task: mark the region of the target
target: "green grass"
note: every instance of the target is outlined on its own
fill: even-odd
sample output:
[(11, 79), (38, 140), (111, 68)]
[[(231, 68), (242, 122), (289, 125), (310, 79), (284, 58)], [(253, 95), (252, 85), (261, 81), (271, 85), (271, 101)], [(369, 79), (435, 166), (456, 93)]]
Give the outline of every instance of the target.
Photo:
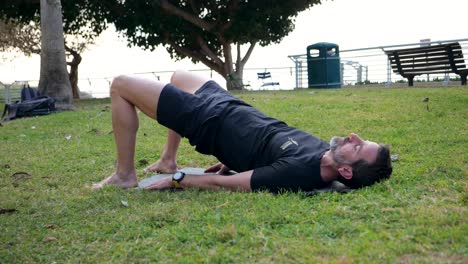
[[(352, 89), (236, 93), (241, 98), (273, 116), (326, 140), (335, 135), (346, 135), (354, 131), (365, 138), (390, 144), (393, 154), (400, 154), (390, 181), (347, 194), (325, 193), (310, 197), (299, 194), (240, 193), (201, 191), (170, 192), (126, 191), (111, 187), (98, 191), (90, 191), (89, 185), (112, 173), (114, 169), (115, 155), (108, 99), (76, 102), (76, 111), (14, 121), (0, 126), (0, 208), (17, 209), (12, 213), (0, 214), (0, 263), (61, 263), (65, 262), (106, 263), (140, 262), (235, 263), (349, 263), (353, 262), (376, 263), (467, 263), (468, 230), (467, 226), (468, 176), (467, 152), (468, 148), (468, 88), (450, 88)], [(157, 161), (165, 140), (165, 130), (147, 117), (141, 117), (136, 158), (141, 179), (144, 166), (139, 160)], [(199, 155), (184, 139), (179, 154), (179, 165), (187, 167), (205, 167), (215, 162), (215, 158)], [(30, 174), (30, 178), (16, 179), (11, 175), (21, 171)], [(428, 111), (421, 99), (430, 98)], [(55, 240), (46, 242), (52, 236)]]

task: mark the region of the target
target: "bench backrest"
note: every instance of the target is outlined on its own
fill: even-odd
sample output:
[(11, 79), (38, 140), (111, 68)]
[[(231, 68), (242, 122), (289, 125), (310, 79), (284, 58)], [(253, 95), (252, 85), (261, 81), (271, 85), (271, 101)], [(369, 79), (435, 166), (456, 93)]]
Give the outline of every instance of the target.
[(460, 70), (466, 70), (466, 66), (464, 61), (462, 48), (458, 42), (451, 43), (417, 48), (391, 50), (385, 51), (390, 61), (393, 71), (403, 76), (403, 77), (424, 74), (453, 72), (459, 74)]
[(260, 72), (262, 73), (257, 73), (258, 79), (262, 79), (271, 78), (271, 73), (269, 72)]

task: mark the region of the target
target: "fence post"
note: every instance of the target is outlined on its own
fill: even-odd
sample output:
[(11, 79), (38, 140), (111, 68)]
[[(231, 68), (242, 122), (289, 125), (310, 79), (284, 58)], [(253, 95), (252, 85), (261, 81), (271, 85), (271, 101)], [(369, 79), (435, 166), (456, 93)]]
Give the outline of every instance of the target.
[(296, 88), (302, 88), (300, 84), (300, 81), (302, 81), (302, 76), (300, 71), (302, 71), (302, 62), (300, 61), (295, 61), (295, 70)]
[(365, 81), (368, 81), (368, 66), (365, 66)]
[(362, 65), (359, 65), (357, 69), (357, 83), (362, 84)]
[(299, 56), (287, 56), (294, 62), (295, 68), (295, 78), (296, 88), (302, 88), (300, 83), (302, 82), (302, 61), (300, 61)]
[(2, 84), (5, 88), (4, 98), (5, 104), (10, 104), (11, 102), (11, 90), (10, 92), (11, 83), (10, 85), (2, 83), (1, 81), (0, 84), (1, 86)]
[(387, 59), (387, 82), (385, 86), (387, 87), (391, 87), (392, 83), (391, 76), (391, 65), (390, 60)]
[(448, 86), (449, 82), (450, 82), (449, 73), (445, 73), (443, 84), (444, 86)]

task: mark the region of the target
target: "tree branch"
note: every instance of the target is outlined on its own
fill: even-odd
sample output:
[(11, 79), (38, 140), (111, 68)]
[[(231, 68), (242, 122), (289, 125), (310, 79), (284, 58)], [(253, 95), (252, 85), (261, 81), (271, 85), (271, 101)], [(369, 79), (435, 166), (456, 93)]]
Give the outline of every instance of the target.
[(226, 72), (227, 73), (229, 74), (233, 72), (232, 51), (231, 53), (231, 43), (227, 42), (228, 41), (221, 40), (222, 45), (223, 47), (223, 51), (225, 62), (224, 64)]
[(199, 6), (199, 2), (196, 0), (190, 0), (190, 6), (192, 7), (192, 11), (195, 13), (198, 12), (200, 7)]
[(236, 72), (240, 72), (239, 71), (241, 67), (240, 66), (242, 65), (240, 65), (242, 61), (241, 60), (241, 44), (239, 43), (237, 43), (237, 51), (236, 68)]
[(242, 60), (242, 65), (246, 65), (244, 64), (249, 60), (249, 56), (250, 57), (253, 50), (257, 42), (256, 41), (252, 43), (251, 44), (247, 52)]
[(215, 62), (210, 60), (205, 56), (195, 51), (188, 49), (177, 44), (171, 40), (170, 39), (166, 39), (166, 43), (168, 44), (177, 51), (177, 52), (189, 57), (194, 58), (198, 60), (210, 68), (213, 69), (220, 74), (223, 75), (223, 64), (219, 64)]
[(67, 61), (67, 65), (74, 66), (78, 66), (81, 62), (82, 58), (80, 54), (76, 51), (66, 45), (66, 42), (65, 44), (65, 50), (71, 54), (73, 58), (72, 61), (68, 62)]
[(211, 58), (212, 61), (219, 64), (223, 64), (223, 62), (208, 46), (206, 42), (201, 36), (197, 34), (195, 38), (196, 38), (197, 43), (199, 44), (201, 49), (207, 56)]
[(214, 25), (203, 20), (198, 17), (184, 11), (168, 2), (167, 0), (160, 0), (156, 2), (158, 2), (163, 10), (164, 10), (170, 14), (177, 16), (198, 27), (207, 31), (212, 32)]

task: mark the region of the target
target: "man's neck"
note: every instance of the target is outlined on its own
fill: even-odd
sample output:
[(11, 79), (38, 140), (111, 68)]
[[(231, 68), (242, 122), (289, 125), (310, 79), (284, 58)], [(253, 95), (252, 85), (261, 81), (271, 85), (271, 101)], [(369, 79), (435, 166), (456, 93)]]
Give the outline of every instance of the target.
[(332, 157), (331, 156), (331, 152), (327, 151), (322, 157), (320, 165), (320, 171), (322, 180), (326, 182), (330, 182), (334, 180), (338, 177), (339, 174), (335, 166), (336, 165)]

